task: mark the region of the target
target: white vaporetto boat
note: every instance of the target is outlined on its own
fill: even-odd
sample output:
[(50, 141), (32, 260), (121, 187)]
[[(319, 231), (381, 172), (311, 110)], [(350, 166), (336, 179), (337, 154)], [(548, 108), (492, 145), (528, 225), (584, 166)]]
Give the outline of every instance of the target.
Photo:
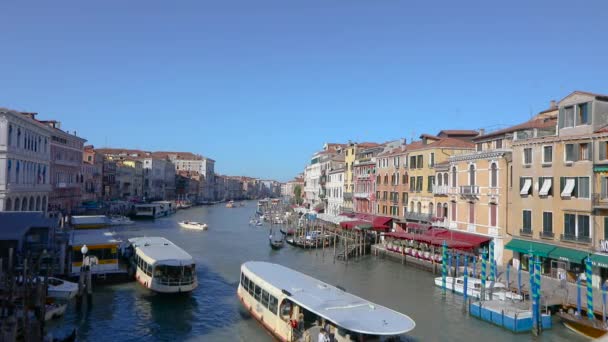
[[(514, 300), (521, 300), (522, 296), (507, 289), (505, 285), (499, 282), (493, 282), (487, 281), (485, 287), (485, 300), (505, 300), (509, 299)], [(474, 298), (481, 298), (481, 290), (482, 288), (481, 279), (469, 277), (467, 281), (467, 295)], [(454, 288), (454, 292), (460, 294), (464, 294), (464, 276), (459, 277), (446, 277), (446, 289), (450, 291)], [(442, 287), (442, 277), (438, 277), (434, 280), (436, 286)]]
[(137, 281), (145, 287), (153, 291), (163, 293), (167, 293), (190, 292), (198, 286), (194, 260), (189, 254), (168, 240), (162, 237), (141, 237), (137, 238), (132, 238), (128, 240), (135, 250), (134, 262), (137, 268), (135, 276)]
[(330, 336), (330, 340), (339, 342), (366, 339), (364, 340), (382, 341), (402, 336), (414, 329), (415, 323), (410, 317), (385, 307), (372, 303), (338, 288), (283, 266), (271, 263), (250, 261), (241, 265), (241, 275), (237, 295), (247, 311), (280, 341), (316, 341), (322, 324)]
[(208, 225), (204, 223), (197, 222), (191, 221), (181, 221), (177, 223), (183, 228), (198, 230), (206, 230), (208, 229)]
[(135, 222), (128, 218), (124, 216), (113, 216), (109, 217), (109, 225), (112, 226), (118, 226), (129, 225), (133, 225)]

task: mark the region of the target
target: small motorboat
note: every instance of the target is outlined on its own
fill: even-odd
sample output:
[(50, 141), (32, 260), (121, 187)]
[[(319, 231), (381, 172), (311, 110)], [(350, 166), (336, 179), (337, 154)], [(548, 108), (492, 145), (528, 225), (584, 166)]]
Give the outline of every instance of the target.
[(263, 222), (259, 221), (258, 220), (255, 224), (255, 226), (262, 226), (263, 224)]
[(575, 309), (569, 307), (568, 311), (561, 310), (556, 315), (561, 319), (563, 324), (570, 330), (576, 333), (591, 339), (597, 339), (608, 334), (608, 328), (602, 323), (601, 319), (588, 319), (586, 313), (583, 309), (580, 315), (576, 313)]
[(65, 312), (67, 307), (67, 303), (47, 303), (45, 306), (45, 321), (49, 321), (49, 320), (63, 316)]
[(177, 223), (183, 228), (198, 230), (206, 230), (208, 229), (208, 225), (207, 224), (193, 221), (181, 221)]
[(52, 297), (52, 298), (69, 300), (76, 296), (78, 292), (78, 284), (73, 282), (68, 281), (53, 277), (48, 277), (48, 297)]
[(284, 246), (284, 242), (283, 235), (281, 234), (271, 234), (269, 237), (269, 242), (272, 249), (276, 250), (280, 249)]
[(233, 202), (232, 200), (230, 201), (226, 204), (226, 208), (234, 208), (235, 206), (234, 200)]
[(132, 225), (135, 223), (135, 222), (128, 218), (124, 216), (113, 216), (109, 218), (109, 225), (112, 226)]

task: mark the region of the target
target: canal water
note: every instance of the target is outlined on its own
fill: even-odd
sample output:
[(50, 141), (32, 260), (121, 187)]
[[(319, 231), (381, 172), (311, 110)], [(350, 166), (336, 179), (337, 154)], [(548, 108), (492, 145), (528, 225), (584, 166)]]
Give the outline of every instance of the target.
[[(92, 309), (77, 311), (73, 302), (64, 318), (52, 322), (50, 327), (56, 337), (66, 335), (75, 327), (81, 340), (87, 341), (268, 341), (272, 338), (259, 324), (244, 313), (236, 297), (240, 265), (247, 260), (262, 260), (281, 264), (315, 277), (328, 283), (341, 286), (350, 292), (408, 315), (417, 322), (411, 336), (414, 341), (519, 341), (526, 340), (549, 341), (585, 341), (582, 338), (566, 329), (555, 319), (553, 328), (535, 339), (529, 334), (516, 335), (501, 328), (468, 316), (462, 312), (462, 296), (449, 294), (443, 299), (440, 288), (435, 287), (431, 273), (402, 265), (398, 262), (369, 256), (347, 262), (334, 261), (332, 249), (306, 251), (287, 245), (282, 250), (274, 251), (268, 245), (269, 227), (253, 227), (248, 224), (257, 204), (251, 200), (246, 206), (230, 209), (220, 205), (196, 207), (180, 211), (173, 216), (115, 229), (125, 238), (137, 236), (163, 236), (174, 242), (192, 255), (196, 261), (199, 286), (192, 294), (179, 296), (156, 295), (134, 283), (94, 287)], [(209, 223), (209, 231), (192, 231), (180, 228), (177, 223), (183, 219)]]

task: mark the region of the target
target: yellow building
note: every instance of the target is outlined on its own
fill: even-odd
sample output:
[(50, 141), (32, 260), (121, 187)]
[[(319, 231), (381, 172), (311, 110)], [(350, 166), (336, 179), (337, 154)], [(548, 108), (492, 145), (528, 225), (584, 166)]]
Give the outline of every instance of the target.
[(539, 255), (543, 262), (542, 274), (556, 278), (563, 275), (570, 281), (574, 281), (584, 269), (584, 259), (590, 256), (594, 264), (593, 286), (597, 287), (608, 278), (608, 255), (602, 245), (605, 238), (605, 202), (602, 197), (606, 160), (606, 134), (601, 131), (608, 123), (608, 97), (584, 92), (574, 92), (560, 101), (558, 107), (557, 134), (541, 129), (534, 129), (524, 134), (518, 134), (513, 143), (513, 177), (509, 181), (512, 203), (509, 212), (509, 231), (514, 237), (505, 247), (513, 251), (513, 262), (527, 269), (529, 254)]
[(345, 149), (345, 178), (344, 182), (343, 203), (343, 209), (352, 211), (354, 207), (353, 200), (353, 195), (355, 188), (354, 170), (354, 166), (358, 150), (377, 146), (380, 144), (367, 142), (361, 143), (357, 143), (349, 142)]
[[(435, 166), (447, 162), (450, 156), (468, 153), (474, 150), (474, 144), (469, 140), (478, 134), (476, 131), (442, 131), (436, 136), (425, 134), (420, 136), (421, 140), (410, 143), (407, 147), (407, 175), (409, 187), (409, 205), (407, 213), (405, 215), (406, 222), (413, 222), (426, 223), (430, 224), (436, 212), (436, 203), (433, 189), (436, 183), (435, 182), (436, 173)], [(445, 132), (454, 132), (457, 138), (453, 137), (451, 133)]]

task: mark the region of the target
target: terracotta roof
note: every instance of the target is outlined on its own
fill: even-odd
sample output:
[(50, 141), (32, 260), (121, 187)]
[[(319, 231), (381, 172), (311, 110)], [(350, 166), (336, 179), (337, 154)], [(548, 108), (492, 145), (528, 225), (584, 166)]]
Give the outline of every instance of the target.
[(442, 134), (450, 136), (476, 136), (480, 133), (479, 132), (475, 130), (441, 130), (437, 135), (441, 137)]
[(608, 97), (608, 95), (603, 94), (599, 94), (585, 91), (574, 90), (576, 91), (574, 91), (566, 96), (560, 100), (560, 102), (564, 100), (566, 98), (574, 94), (579, 94), (592, 96), (597, 97)]
[(435, 140), (438, 140), (442, 138), (439, 137), (434, 135), (428, 134), (424, 134), (420, 135), (421, 140), (423, 138), (427, 138)]
[(475, 144), (471, 142), (458, 139), (454, 138), (445, 137), (433, 142), (425, 144), (421, 141), (416, 141), (409, 144), (407, 148), (408, 151), (424, 149), (425, 148), (474, 148)]
[(483, 140), (495, 136), (513, 132), (525, 129), (542, 128), (548, 128), (557, 125), (557, 117), (549, 117), (547, 118), (535, 118), (526, 122), (499, 130), (474, 138), (474, 142), (475, 141)]

